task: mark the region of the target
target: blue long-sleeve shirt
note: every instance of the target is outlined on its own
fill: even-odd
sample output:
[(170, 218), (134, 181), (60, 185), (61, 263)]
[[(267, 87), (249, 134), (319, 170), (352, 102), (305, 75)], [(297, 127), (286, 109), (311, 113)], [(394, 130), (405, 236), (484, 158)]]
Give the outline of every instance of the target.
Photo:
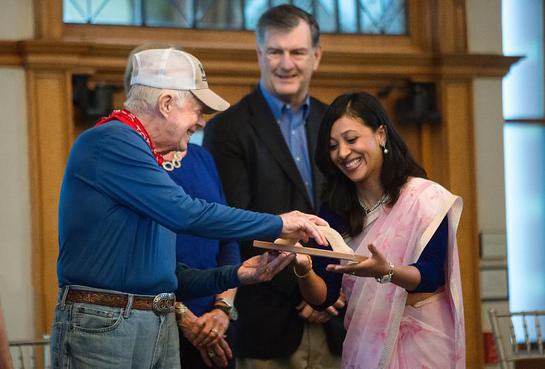
[[(231, 288), (240, 287), (240, 281), (237, 274), (240, 265), (227, 265), (210, 269), (199, 269), (193, 268), (181, 263), (177, 263), (176, 270), (176, 274), (177, 278), (180, 283), (176, 292), (177, 299), (183, 301), (185, 305), (191, 300), (220, 293)], [(193, 309), (190, 308), (194, 314)]]
[[(187, 154), (183, 159), (181, 167), (168, 173), (171, 178), (184, 189), (186, 193), (192, 197), (223, 204), (226, 202), (217, 170), (212, 157), (204, 148), (194, 144), (189, 144)], [(180, 233), (177, 237), (176, 244), (176, 260), (194, 268), (204, 269), (213, 268), (219, 266), (239, 264), (240, 260), (239, 244), (235, 241), (226, 241)], [(212, 309), (215, 298), (214, 294), (197, 298), (185, 298), (183, 302), (194, 313), (199, 316)], [(178, 294), (187, 287), (184, 283), (179, 286)]]
[(157, 163), (144, 139), (133, 129), (117, 121), (112, 121), (101, 126), (92, 128), (81, 134), (73, 145), (67, 164), (61, 191), (59, 207), (59, 252), (57, 271), (60, 287), (71, 284), (149, 295), (176, 290), (177, 284), (175, 272), (175, 233), (183, 232), (223, 239), (274, 239), (282, 229), (282, 220), (277, 216), (240, 210), (191, 198), (180, 186), (176, 185)]

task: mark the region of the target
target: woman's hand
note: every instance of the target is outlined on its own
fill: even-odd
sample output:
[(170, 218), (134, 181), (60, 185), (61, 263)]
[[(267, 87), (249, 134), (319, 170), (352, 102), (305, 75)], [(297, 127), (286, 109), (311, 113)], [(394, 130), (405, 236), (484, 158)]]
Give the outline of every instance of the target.
[(369, 244), (368, 248), (372, 256), (363, 261), (341, 265), (329, 265), (325, 268), (329, 271), (344, 273), (361, 277), (366, 277), (381, 278), (389, 274), (391, 275), (391, 282), (411, 292), (418, 287), (421, 282), (421, 275), (419, 270), (415, 266), (409, 265), (396, 265), (394, 270), (392, 265), (392, 269), (390, 269), (390, 263), (380, 251), (373, 245)]
[[(305, 254), (301, 254), (297, 253), (295, 257), (294, 266), (294, 271), (301, 279), (301, 276), (307, 276), (312, 270), (312, 260), (310, 256)], [(295, 245), (298, 246), (303, 247), (299, 242)]]
[(368, 248), (372, 256), (363, 261), (355, 263), (350, 263), (342, 265), (338, 264), (331, 264), (326, 267), (328, 271), (344, 273), (361, 277), (370, 277), (379, 278), (389, 273), (389, 264), (385, 257), (373, 244), (369, 244)]

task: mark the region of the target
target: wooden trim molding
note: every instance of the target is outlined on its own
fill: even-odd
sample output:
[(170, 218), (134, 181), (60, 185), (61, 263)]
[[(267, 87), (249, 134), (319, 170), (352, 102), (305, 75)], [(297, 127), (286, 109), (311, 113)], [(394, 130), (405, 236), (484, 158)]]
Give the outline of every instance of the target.
[[(255, 54), (255, 35), (253, 31), (196, 30), (192, 29), (157, 28), (118, 26), (73, 24), (65, 24), (64, 42), (94, 42), (102, 44), (121, 45), (139, 45), (144, 39), (148, 42), (159, 41), (172, 43), (188, 49), (201, 48), (229, 51), (234, 49), (250, 51)], [(422, 35), (418, 40), (407, 36), (396, 36), (337, 34), (322, 34), (320, 43), (324, 50), (333, 51), (349, 50), (353, 53), (363, 54), (367, 49), (380, 53), (401, 54), (399, 53), (414, 54), (423, 52), (427, 40)]]
[[(520, 60), (521, 57), (483, 54), (398, 54), (362, 53), (350, 51), (329, 51), (325, 49), (321, 66), (314, 80), (331, 80), (337, 83), (344, 80), (350, 81), (361, 79), (394, 78), (433, 79), (441, 78), (454, 79), (470, 79), (478, 77), (501, 77), (506, 74), (511, 66)], [(62, 70), (84, 70), (94, 73), (118, 73), (124, 70), (128, 54), (135, 45), (126, 45), (98, 44), (86, 42), (75, 42), (30, 40), (28, 41), (0, 41), (0, 65), (20, 65), (31, 69), (42, 68)], [(195, 47), (187, 50), (198, 56), (205, 65), (207, 72), (215, 77), (232, 78), (247, 78), (254, 82), (259, 74), (255, 50), (235, 49), (227, 51), (215, 48)]]
[(441, 0), (437, 1), (430, 1), (430, 10), (432, 13), (431, 21), (432, 25), (432, 30), (431, 34), (433, 35), (432, 48), (435, 52), (443, 54), (449, 54), (462, 53), (467, 50), (467, 42), (465, 8), (465, 0)]
[(16, 41), (0, 41), (0, 66), (22, 66), (22, 59), (21, 55), (19, 51), (18, 42)]
[[(228, 50), (235, 49), (245, 49), (253, 51), (255, 46), (255, 37), (253, 31), (224, 31), (200, 29), (171, 28), (167, 27), (146, 27), (111, 25), (68, 24), (63, 22), (62, 12), (63, 0), (34, 0), (37, 35), (37, 39), (57, 40), (83, 42), (108, 43), (116, 45), (134, 44), (141, 44), (142, 40), (153, 41), (173, 42), (187, 48), (197, 48), (202, 47)], [(427, 0), (408, 0), (408, 34), (399, 36), (336, 34), (322, 33), (321, 38), (322, 46), (328, 50), (335, 51), (341, 51), (349, 48), (354, 52), (368, 50), (381, 53), (419, 53), (432, 48), (432, 30), (431, 26), (434, 3)]]
[(35, 39), (61, 39), (63, 32), (63, 11), (62, 9), (63, 5), (62, 0), (33, 0), (33, 4), (35, 24)]

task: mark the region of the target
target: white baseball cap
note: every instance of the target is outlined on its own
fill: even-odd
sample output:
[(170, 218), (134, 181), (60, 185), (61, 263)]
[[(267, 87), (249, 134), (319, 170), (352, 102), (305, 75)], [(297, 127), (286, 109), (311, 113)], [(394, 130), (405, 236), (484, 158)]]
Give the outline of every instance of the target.
[(150, 49), (141, 51), (131, 56), (132, 72), (130, 83), (131, 86), (136, 84), (163, 89), (180, 90), (185, 90), (189, 91), (199, 100), (205, 105), (204, 113), (209, 113), (226, 110), (231, 104), (209, 89), (205, 72), (201, 62), (192, 55), (186, 52), (172, 48), (165, 49)]

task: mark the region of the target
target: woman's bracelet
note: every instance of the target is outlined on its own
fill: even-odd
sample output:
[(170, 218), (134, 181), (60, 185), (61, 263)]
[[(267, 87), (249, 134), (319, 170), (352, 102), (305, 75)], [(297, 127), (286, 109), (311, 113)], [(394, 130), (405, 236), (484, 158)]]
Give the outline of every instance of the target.
[(306, 255), (309, 261), (310, 265), (310, 267), (308, 271), (302, 275), (298, 274), (294, 265), (293, 269), (294, 273), (297, 278), (303, 279), (307, 277), (311, 273), (313, 269), (312, 258), (308, 255)]

